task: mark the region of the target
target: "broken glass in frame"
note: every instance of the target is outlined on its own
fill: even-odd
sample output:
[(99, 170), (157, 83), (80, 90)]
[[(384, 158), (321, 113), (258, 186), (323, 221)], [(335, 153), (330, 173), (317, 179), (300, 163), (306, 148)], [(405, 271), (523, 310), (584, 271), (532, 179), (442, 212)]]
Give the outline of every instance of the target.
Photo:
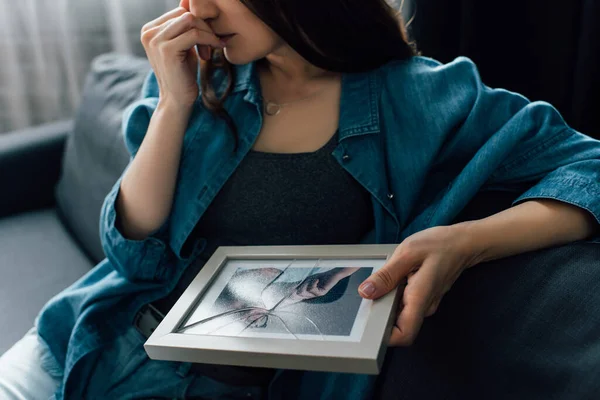
[(188, 315), (174, 333), (202, 335), (256, 337), (279, 339), (347, 341), (357, 342), (361, 340), (372, 302), (361, 298), (357, 287), (375, 270), (385, 264), (386, 258), (360, 259), (337, 259), (315, 258), (311, 259), (291, 259), (245, 260), (227, 259), (210, 286), (194, 305)]

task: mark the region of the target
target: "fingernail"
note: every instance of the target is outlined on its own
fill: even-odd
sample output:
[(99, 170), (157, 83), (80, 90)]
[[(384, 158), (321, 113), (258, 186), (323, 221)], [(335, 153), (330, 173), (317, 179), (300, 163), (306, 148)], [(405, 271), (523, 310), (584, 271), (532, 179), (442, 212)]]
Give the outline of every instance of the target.
[(366, 296), (371, 296), (375, 291), (375, 286), (370, 282), (365, 282), (359, 287), (359, 291), (363, 293)]

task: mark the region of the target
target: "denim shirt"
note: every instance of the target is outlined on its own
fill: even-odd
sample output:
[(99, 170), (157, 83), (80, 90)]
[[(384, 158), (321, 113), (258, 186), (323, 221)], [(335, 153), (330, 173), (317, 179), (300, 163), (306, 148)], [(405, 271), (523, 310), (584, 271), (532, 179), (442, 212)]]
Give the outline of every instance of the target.
[[(446, 65), (420, 55), (409, 60), (392, 62), (366, 73), (343, 74), (339, 124), (339, 143), (331, 155), (372, 195), (375, 227), (360, 243), (398, 243), (415, 232), (434, 226), (450, 224), (477, 192), (484, 190), (512, 191), (520, 195), (514, 203), (536, 198), (556, 199), (589, 210), (600, 223), (600, 142), (570, 128), (554, 107), (544, 102), (531, 102), (519, 94), (484, 86), (472, 60), (460, 57)], [(173, 205), (167, 222), (144, 240), (127, 240), (115, 226), (115, 202), (122, 177), (117, 181), (105, 200), (100, 216), (100, 233), (106, 258), (87, 274), (48, 303), (38, 317), (38, 333), (54, 357), (53, 366), (64, 373), (56, 398), (79, 398), (93, 364), (91, 355), (131, 325), (135, 314), (143, 305), (169, 294), (188, 264), (205, 249), (206, 238), (188, 238), (198, 220), (256, 140), (262, 125), (262, 99), (255, 63), (235, 67), (237, 72), (232, 92), (224, 104), (239, 129), (239, 146), (234, 153), (234, 139), (224, 122), (207, 111), (199, 98), (196, 102), (185, 133)], [(136, 155), (158, 102), (159, 89), (155, 75), (151, 72), (143, 84), (141, 97), (124, 112), (123, 123), (124, 140), (132, 158)], [(222, 75), (217, 75), (215, 83), (218, 92), (226, 85)]]

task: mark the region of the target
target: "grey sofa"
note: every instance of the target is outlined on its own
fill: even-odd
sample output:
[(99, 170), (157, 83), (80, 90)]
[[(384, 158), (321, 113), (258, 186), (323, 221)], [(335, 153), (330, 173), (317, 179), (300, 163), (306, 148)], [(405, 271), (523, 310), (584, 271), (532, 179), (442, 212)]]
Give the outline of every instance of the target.
[[(436, 315), (427, 319), (414, 347), (389, 350), (377, 387), (378, 397), (388, 399), (497, 398), (551, 398), (578, 389), (581, 399), (600, 387), (588, 374), (596, 374), (600, 383), (600, 343), (600, 269), (600, 245), (585, 241), (494, 261), (467, 271), (447, 295)], [(132, 56), (105, 54), (95, 59), (86, 80), (81, 107), (72, 119), (0, 136), (0, 355), (30, 328), (39, 310), (48, 299), (86, 273), (104, 257), (98, 233), (99, 211), (104, 198), (129, 161), (120, 130), (122, 110), (137, 98), (149, 65), (145, 59)], [(484, 217), (508, 207), (517, 193), (480, 193), (459, 217), (457, 221)], [(588, 386), (583, 387), (575, 377), (583, 374)], [(555, 367), (538, 371), (546, 360)], [(511, 369), (516, 356), (521, 362)], [(577, 358), (567, 358), (565, 354), (577, 354)]]

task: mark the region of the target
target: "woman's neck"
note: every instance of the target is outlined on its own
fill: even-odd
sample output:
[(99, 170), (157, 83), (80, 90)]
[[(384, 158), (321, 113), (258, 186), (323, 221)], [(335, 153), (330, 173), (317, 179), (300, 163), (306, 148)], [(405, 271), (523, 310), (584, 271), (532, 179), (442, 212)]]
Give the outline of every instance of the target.
[(267, 80), (276, 87), (285, 88), (293, 92), (301, 91), (304, 88), (318, 87), (325, 83), (337, 78), (339, 74), (328, 71), (313, 65), (289, 47), (285, 47), (268, 55), (263, 60), (261, 66), (262, 67), (261, 74), (263, 78)]

